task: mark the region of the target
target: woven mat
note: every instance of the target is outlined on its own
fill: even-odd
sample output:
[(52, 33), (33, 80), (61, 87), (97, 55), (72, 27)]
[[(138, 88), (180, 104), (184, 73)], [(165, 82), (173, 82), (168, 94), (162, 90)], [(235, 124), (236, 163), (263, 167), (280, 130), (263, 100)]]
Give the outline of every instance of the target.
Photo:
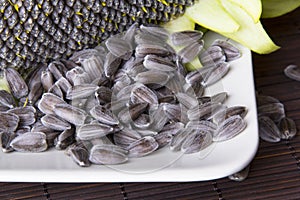
[[(112, 183), (68, 184), (46, 183), (0, 183), (0, 200), (11, 199), (73, 199), (71, 200), (80, 199), (111, 199), (125, 200), (156, 199), (202, 199), (206, 200), (215, 199), (231, 199), (235, 200), (246, 199), (286, 199), (300, 199), (300, 136), (299, 133), (293, 140), (272, 144), (261, 141), (257, 154), (251, 165), (249, 177), (244, 182), (234, 182), (226, 178), (215, 180), (202, 182), (182, 183)], [(300, 66), (300, 9), (286, 15), (278, 18), (263, 20), (264, 26), (276, 43), (282, 47), (279, 51), (268, 55), (262, 55), (253, 54), (254, 69), (256, 88), (261, 93), (275, 97), (284, 103), (287, 115), (295, 120), (299, 131), (300, 129), (300, 83), (286, 78), (283, 74), (283, 69), (289, 64), (293, 63)]]

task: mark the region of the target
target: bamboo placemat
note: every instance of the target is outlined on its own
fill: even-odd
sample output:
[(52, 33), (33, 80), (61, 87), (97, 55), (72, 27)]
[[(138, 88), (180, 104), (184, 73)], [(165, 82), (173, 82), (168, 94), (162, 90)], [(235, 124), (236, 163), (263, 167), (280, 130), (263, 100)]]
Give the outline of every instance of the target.
[[(283, 141), (279, 143), (272, 144), (261, 141), (259, 147), (257, 154), (252, 163), (249, 176), (244, 182), (234, 182), (226, 178), (215, 180), (202, 182), (180, 183), (102, 183), (77, 184), (37, 183), (0, 183), (0, 200), (11, 199), (73, 199), (104, 199), (143, 200), (164, 199), (202, 199), (206, 200), (215, 199), (230, 199), (234, 200), (247, 199), (281, 199), (300, 199), (300, 136), (298, 132), (296, 137), (290, 141)], [(287, 116), (293, 118), (297, 125), (298, 130), (300, 130), (300, 83), (286, 78), (283, 73), (284, 68), (289, 64), (295, 64), (300, 65), (300, 8), (290, 14), (277, 18), (263, 20), (263, 25), (275, 42), (282, 47), (279, 51), (268, 55), (261, 55), (253, 54), (254, 72), (255, 76), (256, 90), (261, 93), (272, 96), (280, 100), (285, 106)]]

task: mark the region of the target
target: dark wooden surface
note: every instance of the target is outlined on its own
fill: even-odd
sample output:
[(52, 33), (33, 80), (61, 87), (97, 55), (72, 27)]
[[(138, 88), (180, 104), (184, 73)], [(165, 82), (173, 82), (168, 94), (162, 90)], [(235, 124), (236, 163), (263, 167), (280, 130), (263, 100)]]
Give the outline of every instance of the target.
[[(281, 199), (300, 199), (300, 131), (293, 140), (289, 141), (272, 144), (261, 141), (259, 147), (257, 154), (251, 165), (249, 177), (244, 182), (233, 182), (226, 178), (215, 180), (202, 182), (182, 183), (115, 183), (111, 184), (105, 183), (75, 184), (35, 183), (0, 183), (0, 199), (50, 199), (54, 200), (63, 199), (97, 199), (101, 200), (106, 199), (115, 200), (130, 199), (128, 200), (153, 199), (201, 199), (205, 200), (228, 199), (236, 200), (245, 199)], [(283, 71), (288, 64), (295, 64), (300, 65), (300, 9), (286, 15), (278, 18), (263, 20), (263, 23), (270, 36), (282, 47), (279, 51), (268, 55), (262, 55), (253, 54), (254, 69), (256, 90), (264, 94), (273, 96), (284, 103), (287, 115), (295, 120), (299, 131), (300, 129), (300, 83), (289, 79), (284, 76)]]

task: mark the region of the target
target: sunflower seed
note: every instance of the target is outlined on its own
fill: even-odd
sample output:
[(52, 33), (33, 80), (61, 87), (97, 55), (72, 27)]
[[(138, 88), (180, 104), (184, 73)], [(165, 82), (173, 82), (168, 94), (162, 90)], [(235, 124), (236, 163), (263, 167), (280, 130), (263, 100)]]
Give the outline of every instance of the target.
[(55, 84), (57, 84), (61, 89), (64, 94), (66, 94), (72, 87), (72, 86), (68, 80), (66, 78), (62, 77), (58, 79)]
[(19, 126), (16, 131), (17, 136), (18, 135), (21, 135), (27, 132), (30, 132), (31, 131), (31, 127), (29, 126)]
[(158, 104), (158, 102), (157, 95), (150, 89), (146, 86), (141, 84), (142, 85), (137, 85), (136, 87), (132, 89), (131, 94), (131, 99), (132, 103), (136, 104), (139, 103), (145, 103), (154, 104)]
[(4, 106), (0, 105), (0, 112), (4, 112), (9, 110), (9, 107)]
[(42, 124), (46, 127), (51, 128), (49, 129), (60, 131), (64, 131), (66, 129), (70, 129), (71, 127), (71, 125), (66, 121), (61, 119), (56, 116), (51, 114), (44, 115), (41, 119)]
[(257, 105), (260, 106), (267, 104), (276, 103), (280, 103), (280, 101), (279, 100), (275, 98), (270, 96), (264, 95), (259, 94), (258, 96), (258, 94), (256, 95)]
[(105, 76), (109, 78), (113, 76), (117, 71), (122, 61), (122, 59), (113, 55), (112, 53), (108, 53), (106, 56), (106, 58), (104, 64), (104, 70)]
[(150, 70), (156, 70), (160, 71), (169, 72), (174, 71), (176, 69), (176, 65), (172, 62), (165, 58), (154, 55), (148, 55), (146, 56), (145, 56), (143, 64), (145, 67), (146, 68)]
[(227, 108), (224, 110), (222, 110), (214, 115), (213, 117), (213, 121), (217, 124), (221, 123), (221, 122), (229, 117), (230, 117), (234, 115), (240, 115), (243, 119), (247, 113), (247, 110), (245, 106), (233, 106), (228, 108)]
[(172, 121), (178, 122), (182, 120), (181, 107), (179, 104), (170, 104), (166, 103), (164, 104), (163, 105), (163, 109), (167, 118), (171, 120)]
[(16, 136), (17, 138), (17, 134), (14, 132), (7, 131), (1, 132), (0, 130), (0, 142), (2, 149), (3, 152), (5, 153), (12, 152), (13, 150), (13, 148), (11, 146), (11, 142)]
[(41, 76), (41, 82), (43, 87), (46, 91), (50, 91), (49, 90), (54, 83), (53, 75), (52, 74), (49, 70), (44, 70), (46, 71), (42, 71)]
[(44, 151), (48, 148), (46, 140), (46, 136), (44, 133), (40, 132), (27, 132), (15, 138), (11, 141), (11, 147), (15, 150), (19, 152), (40, 152)]
[(210, 145), (211, 143), (212, 145), (213, 139), (212, 135), (209, 131), (199, 130), (195, 132), (194, 132), (186, 137), (185, 141), (182, 143), (181, 150), (183, 152), (186, 154), (189, 154), (199, 152), (199, 151), (204, 149)]
[(290, 64), (292, 65), (288, 65), (284, 70), (284, 74), (289, 78), (297, 81), (300, 81), (300, 69), (298, 65)]
[(13, 108), (15, 105), (15, 103), (12, 95), (6, 91), (4, 90), (0, 90), (0, 105), (5, 106), (9, 108)]
[(267, 116), (269, 117), (276, 122), (279, 122), (281, 118), (285, 117), (285, 112), (284, 105), (281, 103), (269, 103), (271, 104), (267, 104), (260, 106), (259, 105), (257, 109), (258, 115), (259, 116)]
[(236, 181), (240, 181), (238, 182), (245, 180), (248, 176), (250, 169), (250, 165), (247, 166), (243, 169), (240, 171), (229, 176), (227, 177), (231, 180)]
[(119, 122), (118, 120), (111, 111), (103, 106), (99, 105), (96, 106), (90, 110), (90, 113), (92, 117), (93, 117), (100, 122), (109, 125), (115, 125), (119, 124)]
[(214, 69), (204, 77), (202, 84), (203, 85), (206, 87), (211, 85), (217, 82), (218, 81), (227, 74), (230, 68), (230, 65), (228, 63), (222, 62), (224, 63), (221, 63)]
[(81, 60), (81, 65), (86, 73), (87, 73), (90, 79), (93, 80), (101, 76), (104, 70), (104, 64), (102, 60), (99, 56), (98, 56), (93, 55), (88, 58)]
[(109, 88), (104, 86), (101, 86), (96, 90), (95, 95), (99, 104), (105, 104), (111, 102), (112, 92), (113, 91)]
[(22, 126), (33, 125), (36, 120), (36, 115), (35, 117), (36, 109), (32, 106), (28, 106), (24, 107), (17, 107), (9, 110), (8, 113), (12, 113), (16, 115), (18, 115), (19, 119), (19, 125)]
[(54, 111), (55, 105), (63, 103), (66, 103), (63, 99), (51, 93), (44, 93), (42, 96), (42, 97), (38, 104), (38, 109), (44, 113), (47, 114), (54, 114)]
[(53, 130), (43, 125), (43, 123), (39, 120), (40, 121), (36, 121), (32, 126), (30, 131), (33, 132), (42, 132), (46, 134), (49, 133), (53, 132)]
[(108, 165), (119, 164), (124, 163), (128, 161), (127, 152), (127, 151), (120, 147), (115, 145), (97, 145), (93, 146), (90, 152), (89, 159), (92, 163), (102, 165)]
[(180, 46), (187, 46), (192, 44), (198, 41), (202, 38), (203, 34), (201, 31), (191, 30), (187, 30), (185, 31), (175, 32), (171, 34), (170, 39), (173, 45)]
[(179, 102), (181, 104), (187, 108), (189, 109), (194, 107), (198, 105), (198, 102), (195, 96), (194, 95), (190, 95), (185, 93), (182, 93), (180, 92), (176, 94), (177, 99)]
[(210, 118), (219, 111), (223, 108), (224, 108), (224, 105), (217, 103), (208, 102), (203, 104), (196, 106), (192, 108), (187, 111), (187, 115), (190, 120), (208, 119)]
[(224, 40), (220, 40), (218, 39), (213, 42), (212, 46), (217, 46), (221, 47), (221, 48), (223, 51), (226, 57), (226, 61), (228, 62), (238, 59), (241, 55), (241, 54), (238, 48), (233, 45), (227, 41)]
[(76, 66), (78, 67), (73, 68), (70, 70), (66, 72), (66, 77), (69, 82), (73, 85), (74, 85), (74, 80), (77, 75), (85, 73), (84, 69), (82, 67)]
[(165, 146), (170, 143), (171, 139), (172, 139), (172, 135), (171, 135), (167, 132), (161, 132), (153, 136), (157, 143), (158, 143), (160, 149), (161, 148)]
[(212, 97), (211, 95), (211, 102), (216, 103), (217, 103), (221, 104), (225, 102), (225, 101), (228, 97), (228, 96), (227, 92), (221, 92), (216, 94), (215, 93)]
[(126, 148), (127, 147), (132, 143), (142, 138), (140, 134), (136, 131), (132, 129), (126, 128), (123, 129), (113, 134), (113, 140), (116, 145)]
[(74, 162), (81, 167), (87, 167), (91, 165), (90, 161), (89, 160), (89, 153), (87, 149), (86, 149), (82, 143), (75, 143), (70, 146), (69, 146), (67, 150), (67, 154), (71, 157)]
[(290, 139), (294, 137), (297, 133), (297, 130), (295, 122), (291, 118), (285, 117), (283, 117), (279, 122), (278, 126), (281, 133), (281, 139)]
[(28, 95), (28, 99), (29, 103), (33, 105), (34, 104), (39, 100), (43, 93), (43, 87), (41, 83), (40, 82), (36, 82), (36, 84), (31, 87)]
[(133, 123), (134, 127), (141, 129), (146, 129), (150, 127), (148, 126), (150, 126), (152, 122), (149, 115), (145, 114), (142, 114), (134, 120), (133, 119)]
[(153, 152), (157, 149), (158, 149), (159, 145), (158, 144), (154, 138), (150, 136), (146, 136), (130, 144), (127, 148), (127, 149), (129, 153), (129, 157), (141, 157), (149, 154)]
[(238, 115), (235, 115), (228, 118), (221, 123), (218, 128), (214, 133), (213, 137), (213, 141), (217, 141), (218, 142), (228, 140), (234, 137), (240, 133), (245, 129), (247, 125), (245, 120)]
[(19, 116), (13, 113), (10, 113), (0, 112), (1, 117), (0, 118), (0, 132), (4, 131), (5, 132), (14, 132), (17, 128), (19, 124), (20, 118), (19, 120)]
[(97, 91), (98, 87), (98, 86), (91, 84), (83, 84), (79, 85), (71, 86), (67, 92), (66, 98), (70, 100), (75, 99), (87, 98), (94, 94)]
[(170, 75), (164, 72), (162, 72), (155, 70), (150, 70), (148, 71), (142, 72), (136, 75), (134, 79), (137, 82), (144, 84), (150, 84), (154, 83), (156, 84), (165, 85), (171, 77)]
[(153, 111), (149, 113), (150, 119), (152, 122), (151, 126), (150, 128), (157, 132), (163, 129), (163, 128), (167, 122), (168, 120), (167, 116), (166, 116), (162, 105), (159, 105), (158, 108)]
[(226, 58), (226, 55), (225, 57), (224, 52), (221, 47), (217, 46), (209, 46), (204, 52), (200, 54), (200, 60), (204, 67), (205, 66), (215, 66), (220, 64), (221, 63), (225, 62)]
[(146, 34), (150, 34), (159, 38), (164, 41), (165, 41), (169, 38), (169, 34), (167, 30), (161, 27), (157, 26), (149, 26), (141, 25), (140, 28), (140, 30), (144, 32)]
[(11, 68), (7, 68), (5, 69), (4, 70), (4, 76), (7, 82), (11, 92), (13, 96), (17, 98), (18, 99), (27, 95), (28, 93), (28, 87), (24, 80), (21, 76), (15, 69)]
[(55, 147), (57, 150), (61, 150), (65, 149), (75, 141), (75, 129), (73, 128), (69, 128), (71, 129), (67, 129), (62, 132), (55, 138), (54, 143)]
[(59, 78), (64, 76), (64, 74), (67, 70), (65, 69), (63, 64), (58, 62), (52, 62), (48, 65), (48, 69), (56, 80), (60, 79)]
[(166, 48), (161, 45), (155, 44), (149, 44), (143, 43), (145, 44), (138, 44), (135, 50), (135, 56), (138, 57), (144, 57), (150, 54), (151, 54), (164, 57), (171, 55), (171, 52)]
[(175, 94), (180, 92), (184, 92), (184, 90), (183, 86), (185, 82), (184, 80), (180, 80), (182, 79), (178, 76), (173, 76), (173, 77), (169, 79), (169, 80), (165, 86)]
[(261, 116), (258, 118), (259, 126), (259, 135), (262, 140), (269, 142), (278, 142), (281, 140), (281, 136), (280, 131), (276, 125), (273, 120), (266, 116)]
[(185, 47), (178, 52), (178, 56), (180, 57), (182, 63), (187, 63), (191, 61), (200, 53), (203, 48), (204, 44), (204, 41), (202, 40), (198, 41), (197, 41)]
[(217, 127), (218, 126), (214, 123), (210, 121), (205, 120), (202, 120), (198, 121), (190, 121), (186, 124), (186, 128), (192, 129), (194, 130), (198, 130), (202, 131), (209, 132), (212, 134), (216, 131)]
[(63, 92), (59, 86), (57, 85), (59, 84), (55, 84), (53, 85), (49, 88), (48, 93), (51, 93), (61, 98), (65, 97), (64, 96)]
[(99, 123), (94, 123), (96, 124), (85, 124), (79, 127), (78, 131), (77, 129), (77, 134), (76, 136), (81, 140), (89, 140), (97, 138), (100, 138), (107, 135), (108, 134), (113, 132), (114, 130), (114, 128), (108, 125), (103, 124)]
[(129, 42), (117, 36), (115, 36), (107, 39), (105, 43), (107, 48), (113, 55), (122, 59), (127, 60), (131, 57), (132, 53), (132, 48)]
[(56, 104), (54, 107), (54, 113), (59, 117), (75, 125), (83, 125), (86, 118), (86, 112), (83, 110), (74, 106), (64, 103), (62, 104)]
[(180, 131), (176, 133), (177, 134), (173, 136), (170, 142), (170, 150), (174, 151), (178, 151), (180, 150), (183, 143), (187, 137), (197, 131), (190, 129), (181, 129)]

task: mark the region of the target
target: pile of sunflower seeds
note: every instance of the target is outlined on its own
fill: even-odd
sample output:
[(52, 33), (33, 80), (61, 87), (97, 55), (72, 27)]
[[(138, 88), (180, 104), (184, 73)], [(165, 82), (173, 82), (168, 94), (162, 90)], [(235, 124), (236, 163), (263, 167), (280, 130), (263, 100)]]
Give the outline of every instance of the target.
[(279, 142), (283, 139), (286, 140), (292, 139), (296, 135), (297, 131), (296, 125), (293, 119), (286, 116), (284, 106), (279, 100), (273, 97), (260, 94), (256, 94), (257, 103), (257, 107), (259, 127), (259, 134), (261, 139), (265, 141), (273, 143)]
[[(99, 46), (93, 49), (87, 49), (75, 53), (67, 60), (55, 61), (32, 72), (25, 81), (13, 68), (5, 68), (4, 73), (12, 94), (2, 90), (0, 97), (1, 116), (0, 120), (1, 144), (4, 152), (16, 151), (23, 152), (40, 152), (52, 147), (59, 150), (64, 150), (80, 166), (88, 166), (92, 164), (118, 164), (126, 162), (130, 157), (139, 157), (148, 155), (165, 146), (169, 146), (172, 151), (181, 151), (188, 154), (198, 152), (215, 142), (220, 142), (233, 138), (244, 130), (247, 122), (243, 119), (247, 112), (245, 106), (236, 106), (228, 107), (224, 104), (227, 98), (227, 93), (223, 92), (210, 96), (204, 96), (205, 88), (219, 81), (230, 69), (229, 62), (240, 57), (240, 53), (238, 49), (228, 42), (221, 40), (214, 41), (212, 45), (204, 49), (203, 33), (199, 31), (185, 31), (169, 34), (165, 29), (155, 26), (139, 26), (135, 24), (122, 34), (112, 36)], [(185, 71), (184, 64), (191, 62), (194, 58), (199, 58), (204, 67), (191, 72)], [(182, 49), (177, 53), (169, 43)]]

